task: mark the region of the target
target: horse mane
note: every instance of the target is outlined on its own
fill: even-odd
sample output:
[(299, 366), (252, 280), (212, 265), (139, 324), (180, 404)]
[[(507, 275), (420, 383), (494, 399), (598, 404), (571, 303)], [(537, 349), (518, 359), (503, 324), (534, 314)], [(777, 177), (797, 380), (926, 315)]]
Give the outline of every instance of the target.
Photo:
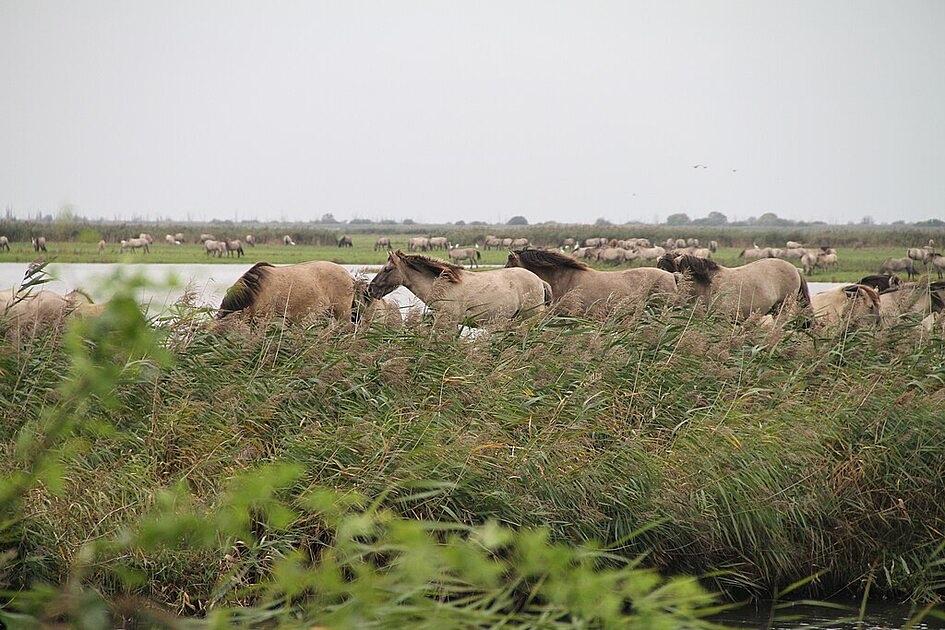
[(709, 259), (703, 258), (689, 254), (677, 255), (673, 262), (676, 271), (683, 273), (689, 273), (694, 281), (700, 284), (710, 284), (712, 274), (720, 268), (718, 264)]
[(263, 280), (274, 266), (265, 262), (258, 262), (246, 272), (227, 290), (217, 314), (217, 319), (221, 319), (234, 312), (241, 311), (252, 306), (255, 302), (261, 290)]
[(932, 302), (933, 309), (938, 312), (945, 310), (945, 284), (945, 280), (938, 281), (929, 283), (929, 288), (930, 298)]
[(526, 268), (531, 267), (554, 268), (567, 268), (579, 270), (586, 270), (590, 268), (587, 265), (567, 255), (558, 252), (531, 248), (527, 248), (513, 252), (524, 264)]
[(899, 286), (901, 282), (898, 277), (888, 274), (875, 274), (866, 276), (859, 280), (856, 284), (868, 286), (877, 291), (884, 292)]
[(656, 267), (659, 269), (672, 273), (678, 272), (679, 270), (676, 264), (676, 259), (674, 254), (668, 252), (657, 258)]
[(405, 254), (401, 253), (399, 257), (406, 265), (417, 271), (445, 278), (450, 283), (461, 283), (463, 267), (440, 260), (417, 254)]

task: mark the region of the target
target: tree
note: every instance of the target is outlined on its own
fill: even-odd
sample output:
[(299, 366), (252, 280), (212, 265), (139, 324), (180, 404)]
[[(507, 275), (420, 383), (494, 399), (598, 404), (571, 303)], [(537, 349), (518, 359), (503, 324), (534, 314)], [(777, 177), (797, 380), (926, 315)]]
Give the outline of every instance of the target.
[(863, 216), (860, 221), (860, 225), (869, 226), (869, 225), (873, 225), (875, 222), (872, 216), (869, 215)]
[(613, 225), (611, 222), (606, 219), (602, 217), (600, 218), (599, 218), (595, 221), (594, 225), (598, 227), (608, 227)]
[(335, 218), (332, 213), (326, 213), (321, 216), (320, 223), (335, 224), (339, 222)]
[(769, 226), (774, 226), (783, 224), (782, 220), (774, 213), (770, 212), (766, 212), (759, 216), (756, 222), (758, 225)]
[(914, 224), (914, 225), (922, 227), (940, 227), (945, 226), (945, 221), (935, 218), (919, 221)]
[(507, 225), (528, 225), (528, 222), (526, 218), (520, 215), (516, 215), (511, 218), (507, 221)]
[(692, 222), (686, 213), (675, 213), (668, 216), (666, 220), (666, 224), (669, 225), (679, 226), (682, 225), (688, 225)]
[(409, 218), (407, 218), (402, 221), (403, 226), (404, 225), (415, 225), (415, 221)]
[(707, 225), (718, 226), (727, 224), (728, 220), (726, 215), (720, 212), (712, 211), (705, 218), (705, 224)]
[(459, 220), (455, 222), (454, 225), (461, 226), (465, 226), (466, 224), (467, 223), (463, 220)]

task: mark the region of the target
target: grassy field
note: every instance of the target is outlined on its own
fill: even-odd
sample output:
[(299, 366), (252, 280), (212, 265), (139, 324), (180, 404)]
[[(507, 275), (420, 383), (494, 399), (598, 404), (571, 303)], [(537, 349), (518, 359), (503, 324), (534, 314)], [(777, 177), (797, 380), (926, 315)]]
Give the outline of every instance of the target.
[[(74, 243), (50, 243), (44, 259), (62, 263), (192, 263), (249, 264), (260, 261), (275, 263), (290, 263), (311, 260), (328, 260), (345, 264), (381, 264), (386, 258), (386, 251), (375, 251), (373, 246), (376, 239), (375, 235), (353, 235), (353, 247), (301, 245), (290, 247), (275, 245), (244, 246), (245, 257), (208, 257), (201, 246), (193, 244), (175, 246), (159, 243), (153, 245), (150, 253), (119, 253), (117, 246), (110, 245), (101, 255), (94, 244)], [(819, 270), (809, 277), (810, 281), (833, 282), (854, 281), (870, 273), (876, 273), (884, 259), (905, 257), (905, 249), (897, 247), (863, 247), (859, 248), (838, 248), (839, 266), (832, 270)], [(36, 259), (37, 255), (28, 244), (15, 243), (10, 252), (0, 252), (0, 262), (28, 262)], [(724, 265), (735, 266), (745, 262), (737, 257), (742, 248), (734, 247), (722, 247), (715, 255), (717, 261)], [(482, 250), (481, 265), (505, 265), (507, 250)], [(392, 238), (392, 245), (407, 250), (408, 235)], [(446, 260), (448, 254), (440, 249), (429, 254)]]
[[(458, 603), (492, 615), (483, 587), (470, 587), (471, 576), (499, 571), (500, 614), (527, 614), (532, 597), (566, 620), (601, 621), (594, 611), (646, 608), (681, 617), (655, 617), (637, 627), (688, 627), (689, 614), (710, 604), (695, 586), (675, 586), (670, 601), (653, 604), (659, 578), (605, 572), (628, 561), (669, 574), (698, 575), (727, 598), (768, 597), (814, 574), (813, 593), (850, 592), (934, 602), (944, 595), (945, 474), (945, 339), (921, 337), (911, 328), (853, 332), (837, 338), (817, 338), (804, 329), (765, 332), (750, 325), (738, 328), (691, 310), (654, 306), (604, 322), (552, 319), (526, 323), (470, 340), (420, 324), (396, 331), (319, 325), (285, 330), (212, 332), (186, 311), (149, 333), (128, 301), (123, 315), (87, 324), (91, 343), (72, 338), (63, 353), (54, 338), (0, 353), (0, 406), (18, 411), (0, 422), (0, 465), (7, 489), (40, 441), (55, 448), (15, 505), (14, 555), (5, 559), (4, 589), (20, 589), (41, 581), (77, 590), (81, 584), (113, 602), (137, 598), (186, 614), (247, 608), (283, 621), (315, 623), (352, 610), (343, 602), (371, 603), (369, 620), (431, 621)], [(472, 526), (479, 543), (473, 558), (445, 533)], [(570, 572), (552, 590), (534, 563)], [(59, 417), (72, 419), (70, 441), (48, 440)], [(450, 523), (433, 540), (408, 525), (420, 522)], [(526, 537), (544, 527), (557, 547)], [(341, 512), (370, 504), (387, 516)], [(327, 603), (318, 597), (321, 587), (342, 594)]]

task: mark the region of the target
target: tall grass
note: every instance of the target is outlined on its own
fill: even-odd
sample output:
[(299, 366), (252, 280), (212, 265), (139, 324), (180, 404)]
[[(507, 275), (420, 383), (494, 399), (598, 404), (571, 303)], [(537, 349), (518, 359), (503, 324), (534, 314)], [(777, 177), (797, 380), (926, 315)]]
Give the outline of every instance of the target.
[[(213, 333), (187, 311), (157, 327), (172, 361), (141, 360), (123, 349), (94, 360), (114, 367), (117, 386), (90, 390), (74, 426), (77, 439), (55, 453), (61, 484), (31, 483), (17, 502), (15, 558), (7, 563), (5, 579), (14, 590), (42, 581), (88, 586), (119, 601), (137, 596), (189, 614), (217, 610), (228, 619), (330, 620), (363, 609), (379, 624), (443, 618), (487, 621), (598, 620), (593, 614), (678, 614), (675, 625), (694, 622), (709, 602), (691, 581), (664, 586), (654, 574), (636, 572), (637, 562), (665, 574), (709, 575), (707, 585), (733, 597), (764, 596), (817, 572), (812, 589), (825, 594), (841, 589), (933, 601), (942, 596), (945, 448), (945, 341), (904, 328), (821, 339), (802, 329), (768, 332), (750, 325), (739, 327), (697, 311), (654, 305), (604, 321), (547, 319), (495, 330), (473, 340), (416, 323), (398, 331), (329, 325)], [(76, 374), (76, 358), (50, 339), (0, 353), (0, 405), (9, 412), (0, 427), (4, 471), (9, 475), (22, 467), (22, 444), (64, 403), (63, 374)]]

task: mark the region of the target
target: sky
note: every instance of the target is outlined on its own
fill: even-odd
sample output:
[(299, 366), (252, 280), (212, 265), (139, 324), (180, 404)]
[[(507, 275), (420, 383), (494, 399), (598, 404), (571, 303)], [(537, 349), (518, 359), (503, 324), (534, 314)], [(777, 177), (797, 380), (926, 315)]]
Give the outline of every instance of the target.
[(533, 222), (654, 221), (680, 211), (695, 217), (717, 210), (739, 220), (770, 211), (787, 218), (847, 222), (869, 215), (879, 222), (945, 217), (945, 1), (735, 0), (417, 2), (211, 1), (184, 2), (0, 0), (0, 206), (21, 215), (73, 204), (84, 216), (309, 220), (331, 211), (337, 218), (503, 221), (519, 213)]

